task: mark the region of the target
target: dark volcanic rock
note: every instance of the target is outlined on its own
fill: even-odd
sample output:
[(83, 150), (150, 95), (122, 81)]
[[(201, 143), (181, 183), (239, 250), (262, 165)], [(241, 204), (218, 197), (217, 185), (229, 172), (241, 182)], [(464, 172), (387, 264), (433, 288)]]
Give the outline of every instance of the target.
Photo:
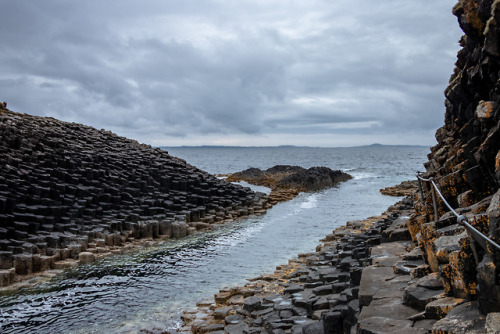
[[(458, 52), (456, 66), (445, 91), (445, 123), (436, 133), (437, 145), (431, 148), (423, 178), (432, 178), (446, 200), (459, 214), (464, 215), (472, 226), (498, 243), (500, 239), (499, 209), (500, 161), (500, 8), (498, 0), (460, 0), (452, 10), (465, 34), (460, 41), (462, 49)], [(447, 296), (479, 301), (479, 309), (484, 313), (500, 311), (500, 287), (498, 279), (500, 272), (500, 258), (498, 251), (480, 239), (472, 242), (441, 199), (437, 199), (435, 213), (430, 182), (423, 182), (415, 207), (416, 214), (411, 217), (409, 223), (411, 238), (420, 245), (423, 257), (433, 272), (439, 273)]]
[(351, 178), (351, 176), (338, 170), (334, 171), (326, 167), (311, 167), (310, 169), (298, 171), (283, 178), (279, 181), (277, 186), (280, 188), (294, 187), (306, 191), (314, 191), (333, 186), (340, 182), (345, 181)]
[(306, 169), (298, 166), (278, 165), (263, 171), (257, 168), (250, 168), (244, 171), (232, 174), (228, 176), (228, 180), (235, 181), (245, 181), (249, 183), (266, 186), (274, 190), (295, 188), (299, 191), (314, 191), (334, 186), (338, 183), (350, 179), (351, 176), (343, 172), (325, 167), (313, 167)]
[(268, 206), (265, 195), (255, 193), (249, 189), (219, 179), (188, 164), (183, 160), (171, 156), (165, 151), (122, 137), (110, 132), (79, 124), (62, 122), (54, 119), (18, 114), (2, 108), (0, 114), (0, 269), (14, 266), (19, 274), (28, 274), (39, 267), (33, 263), (33, 255), (50, 256), (56, 261), (72, 258), (77, 260), (79, 252), (89, 249), (94, 253), (98, 247), (120, 247), (125, 241), (141, 238), (156, 238), (162, 235), (178, 237), (191, 233), (196, 229), (209, 227), (214, 223), (263, 210)]

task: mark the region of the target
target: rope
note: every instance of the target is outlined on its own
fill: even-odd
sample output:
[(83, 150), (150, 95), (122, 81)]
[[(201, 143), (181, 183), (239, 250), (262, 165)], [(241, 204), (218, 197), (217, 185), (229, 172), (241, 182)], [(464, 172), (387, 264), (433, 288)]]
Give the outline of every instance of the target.
[[(486, 241), (493, 246), (499, 250), (500, 250), (500, 246), (488, 237), (471, 225), (469, 223), (467, 219), (464, 215), (459, 215), (451, 206), (446, 200), (435, 183), (432, 178), (426, 179), (421, 177), (419, 173), (417, 173), (417, 178), (422, 181), (426, 182), (430, 182), (437, 193), (449, 210), (455, 215), (457, 219), (457, 223), (465, 227), (467, 230), (474, 238), (484, 249), (488, 251), (487, 244), (484, 242)], [(437, 208), (434, 209), (437, 211)]]

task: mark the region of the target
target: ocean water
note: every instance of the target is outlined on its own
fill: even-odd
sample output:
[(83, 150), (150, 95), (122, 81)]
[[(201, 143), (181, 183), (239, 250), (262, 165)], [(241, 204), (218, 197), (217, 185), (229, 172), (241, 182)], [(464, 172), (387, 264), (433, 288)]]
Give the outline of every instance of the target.
[(215, 230), (177, 240), (166, 241), (130, 254), (111, 257), (93, 264), (71, 269), (52, 279), (15, 292), (0, 294), (0, 333), (119, 333), (156, 328), (173, 331), (179, 325), (181, 311), (195, 306), (198, 300), (211, 298), (220, 288), (245, 284), (246, 279), (273, 272), (276, 266), (285, 263), (299, 253), (313, 251), (321, 238), (346, 222), (379, 214), (400, 199), (381, 195), (379, 189), (415, 178), (415, 171), (422, 170), (429, 147), (403, 147), (371, 146), (352, 148), (308, 148), (286, 147), (260, 148), (165, 148), (169, 153), (213, 174), (237, 172), (250, 167), (268, 168), (278, 164), (298, 165), (303, 167), (324, 166), (342, 170), (352, 175), (353, 179), (327, 190), (311, 193), (303, 193), (293, 200), (276, 205), (263, 216), (241, 219)]

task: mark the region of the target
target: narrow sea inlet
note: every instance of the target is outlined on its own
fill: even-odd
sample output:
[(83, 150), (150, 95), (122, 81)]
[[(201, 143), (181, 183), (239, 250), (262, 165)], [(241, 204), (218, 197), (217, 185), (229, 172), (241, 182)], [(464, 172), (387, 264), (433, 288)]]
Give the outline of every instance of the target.
[(70, 270), (51, 280), (17, 292), (0, 296), (0, 319), (3, 333), (116, 333), (156, 328), (171, 330), (178, 326), (181, 310), (194, 306), (197, 301), (211, 297), (219, 288), (243, 284), (245, 279), (272, 272), (275, 267), (302, 252), (312, 251), (320, 239), (337, 227), (350, 220), (360, 219), (379, 214), (399, 199), (381, 195), (379, 189), (412, 178), (423, 162), (428, 149), (420, 147), (366, 147), (362, 148), (337, 149), (287, 148), (199, 149), (167, 149), (172, 154), (185, 159), (192, 164), (213, 173), (223, 173), (239, 171), (252, 166), (266, 168), (276, 164), (296, 164), (304, 167), (323, 166), (346, 171), (355, 178), (334, 188), (315, 193), (302, 194), (291, 201), (278, 204), (262, 216), (242, 219), (213, 231), (177, 240), (169, 240), (130, 254), (108, 258), (97, 263)]

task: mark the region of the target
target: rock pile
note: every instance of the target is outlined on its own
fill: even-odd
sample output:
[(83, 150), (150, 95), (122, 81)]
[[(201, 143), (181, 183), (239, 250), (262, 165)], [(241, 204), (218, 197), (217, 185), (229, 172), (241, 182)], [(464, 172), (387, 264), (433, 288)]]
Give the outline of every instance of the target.
[(93, 261), (92, 255), (108, 251), (129, 241), (143, 238), (180, 237), (229, 219), (256, 213), (263, 213), (268, 206), (267, 196), (219, 179), (188, 164), (182, 160), (171, 156), (166, 152), (116, 135), (108, 131), (99, 130), (79, 124), (62, 122), (54, 119), (19, 114), (7, 110), (5, 104), (0, 104), (0, 286), (5, 286), (16, 280), (16, 275), (25, 275), (60, 266), (62, 260), (80, 258), (81, 262)]

